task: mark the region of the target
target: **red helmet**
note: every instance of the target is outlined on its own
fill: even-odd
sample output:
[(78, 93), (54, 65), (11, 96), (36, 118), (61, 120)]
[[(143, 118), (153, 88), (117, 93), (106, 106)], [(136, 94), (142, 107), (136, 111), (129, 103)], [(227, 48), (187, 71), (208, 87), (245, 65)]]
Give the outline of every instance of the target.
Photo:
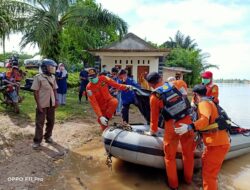
[(203, 78), (209, 79), (213, 77), (213, 73), (209, 71), (207, 71), (201, 74), (202, 79)]

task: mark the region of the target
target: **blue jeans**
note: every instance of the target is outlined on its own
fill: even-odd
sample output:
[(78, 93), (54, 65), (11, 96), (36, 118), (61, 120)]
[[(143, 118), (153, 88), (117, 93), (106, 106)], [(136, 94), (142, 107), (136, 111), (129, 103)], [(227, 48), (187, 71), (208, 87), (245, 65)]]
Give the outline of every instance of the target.
[(14, 103), (18, 103), (19, 99), (19, 97), (16, 90), (12, 90), (14, 91), (8, 93), (11, 99)]

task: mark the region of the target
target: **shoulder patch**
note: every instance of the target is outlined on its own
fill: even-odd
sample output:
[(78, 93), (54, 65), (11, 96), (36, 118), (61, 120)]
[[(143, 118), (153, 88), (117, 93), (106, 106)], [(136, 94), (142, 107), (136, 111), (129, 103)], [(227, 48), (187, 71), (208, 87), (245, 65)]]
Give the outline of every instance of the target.
[(212, 90), (212, 92), (217, 92), (217, 89), (213, 87)]
[(166, 90), (169, 88), (167, 85), (163, 85), (163, 89)]

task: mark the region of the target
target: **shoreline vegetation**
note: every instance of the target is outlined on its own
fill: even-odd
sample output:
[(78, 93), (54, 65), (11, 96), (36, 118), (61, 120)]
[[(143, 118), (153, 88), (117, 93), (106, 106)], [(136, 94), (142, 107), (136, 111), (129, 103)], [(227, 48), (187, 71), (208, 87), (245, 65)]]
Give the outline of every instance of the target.
[(250, 84), (250, 80), (244, 79), (215, 79), (214, 82), (217, 83), (229, 83), (244, 84)]

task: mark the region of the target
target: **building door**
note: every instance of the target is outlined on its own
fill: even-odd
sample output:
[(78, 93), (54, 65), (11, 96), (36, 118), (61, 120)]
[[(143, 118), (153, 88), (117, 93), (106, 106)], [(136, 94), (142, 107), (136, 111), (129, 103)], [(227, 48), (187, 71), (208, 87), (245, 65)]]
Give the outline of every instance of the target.
[(128, 76), (133, 78), (133, 66), (131, 65), (127, 65), (125, 68), (126, 71), (127, 69), (127, 72)]
[(145, 75), (149, 73), (149, 66), (138, 66), (137, 71), (137, 80), (139, 84), (140, 82), (140, 77), (144, 77)]
[(122, 65), (115, 65), (116, 68), (120, 70), (122, 67)]

